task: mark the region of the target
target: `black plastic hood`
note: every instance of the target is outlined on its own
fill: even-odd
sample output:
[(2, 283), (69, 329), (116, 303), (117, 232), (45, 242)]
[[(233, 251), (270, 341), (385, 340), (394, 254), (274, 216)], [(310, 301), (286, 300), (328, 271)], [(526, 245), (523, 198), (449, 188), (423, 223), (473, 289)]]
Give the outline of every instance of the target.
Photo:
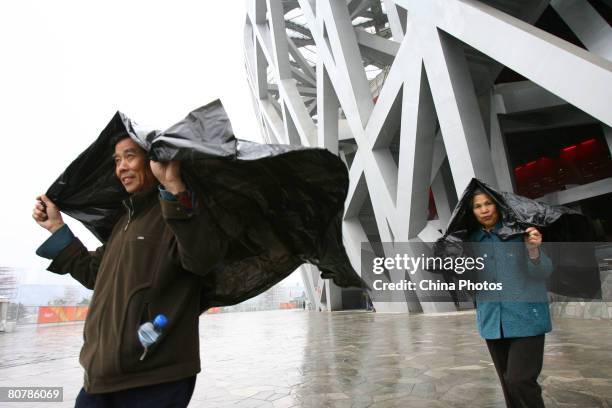
[(217, 100), (188, 114), (186, 118), (164, 131), (141, 129), (121, 112), (116, 113), (97, 139), (71, 163), (47, 191), (47, 196), (58, 205), (61, 211), (80, 221), (103, 242), (108, 239), (113, 226), (124, 210), (121, 203), (128, 195), (115, 176), (112, 156), (117, 138), (127, 135), (148, 152), (149, 158), (158, 161), (178, 160), (182, 162), (182, 172), (188, 184), (209, 209), (224, 235), (230, 242), (230, 249), (223, 266), (209, 273), (202, 299), (202, 308), (239, 303), (266, 290), (283, 279), (304, 263), (316, 264), (324, 278), (332, 279), (338, 286), (365, 286), (351, 265), (342, 243), (341, 219), (348, 188), (348, 172), (343, 162), (328, 150), (287, 145), (266, 145), (236, 139), (222, 104)]
[(588, 299), (601, 299), (601, 284), (599, 271), (595, 256), (594, 230), (590, 221), (587, 217), (567, 207), (550, 205), (511, 193), (499, 191), (474, 178), (466, 188), (453, 212), (444, 236), (436, 243), (436, 253), (441, 256), (457, 256), (462, 250), (459, 244), (467, 240), (470, 232), (480, 227), (473, 214), (471, 200), (475, 190), (480, 189), (489, 195), (495, 202), (501, 214), (502, 226), (497, 233), (502, 240), (524, 234), (527, 228), (536, 227), (543, 235), (543, 249), (552, 259), (555, 268), (547, 286), (551, 292), (566, 296)]

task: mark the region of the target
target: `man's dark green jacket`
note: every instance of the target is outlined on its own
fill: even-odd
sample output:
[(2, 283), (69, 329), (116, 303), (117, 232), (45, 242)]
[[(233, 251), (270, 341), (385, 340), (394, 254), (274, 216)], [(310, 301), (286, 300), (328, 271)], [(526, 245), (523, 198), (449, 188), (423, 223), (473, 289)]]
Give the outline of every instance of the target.
[[(61, 274), (68, 274), (94, 291), (84, 329), (84, 344), (80, 354), (80, 362), (85, 370), (84, 389), (90, 393), (102, 393), (172, 381), (196, 375), (200, 370), (198, 321), (201, 312), (200, 297), (206, 272), (216, 265), (226, 252), (226, 240), (222, 238), (205, 208), (197, 203), (190, 209), (177, 201), (166, 200), (155, 190), (135, 194), (125, 201), (126, 212), (115, 225), (111, 235), (105, 245), (91, 252), (65, 228), (55, 233), (38, 251), (40, 255), (54, 255), (49, 270)], [(169, 321), (157, 342), (150, 348), (142, 362), (143, 347), (139, 341), (137, 332), (140, 325), (153, 319), (158, 314), (164, 314)], [(52, 247), (63, 240), (66, 245), (56, 254), (57, 248)]]

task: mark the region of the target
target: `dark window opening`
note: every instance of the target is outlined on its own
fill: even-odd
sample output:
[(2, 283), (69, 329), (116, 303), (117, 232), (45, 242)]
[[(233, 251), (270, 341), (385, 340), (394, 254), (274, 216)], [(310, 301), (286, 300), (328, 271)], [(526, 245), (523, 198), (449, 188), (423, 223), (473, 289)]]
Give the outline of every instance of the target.
[(612, 208), (612, 193), (602, 195), (580, 201), (580, 207), (583, 214), (587, 216), (592, 220), (596, 236), (596, 241), (603, 241), (612, 242), (612, 211), (609, 210)]
[(508, 150), (513, 170), (517, 194), (532, 198), (536, 198), (552, 192), (563, 190), (579, 185), (586, 184), (612, 176), (612, 162), (609, 149), (600, 125), (596, 124), (507, 134), (506, 137)]

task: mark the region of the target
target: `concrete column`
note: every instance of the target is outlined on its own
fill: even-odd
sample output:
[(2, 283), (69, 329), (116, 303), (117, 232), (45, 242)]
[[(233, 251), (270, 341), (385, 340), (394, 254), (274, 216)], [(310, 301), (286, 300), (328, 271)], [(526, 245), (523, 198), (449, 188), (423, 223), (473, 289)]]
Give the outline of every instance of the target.
[(499, 189), (503, 191), (514, 192), (513, 184), (512, 171), (510, 164), (507, 151), (503, 135), (500, 127), (499, 122), (494, 95), (491, 93), (489, 98), (490, 126), (490, 148), (492, 161)]
[(339, 102), (324, 64), (320, 59), (317, 65), (317, 118), (318, 146), (326, 148), (335, 154), (338, 154), (338, 136)]
[(602, 16), (591, 6), (587, 0), (552, 0), (550, 4), (586, 47), (590, 51), (612, 62), (612, 28)]
[(438, 215), (441, 227), (445, 228), (449, 223), (453, 209), (456, 204), (457, 200), (454, 190), (452, 188), (452, 177), (450, 174), (450, 169), (446, 160), (437, 173), (431, 186)]
[(325, 286), (327, 302), (327, 311), (335, 311), (343, 309), (342, 300), (342, 288), (341, 288), (334, 284), (332, 280), (325, 280)]
[(612, 128), (608, 127), (610, 126), (602, 125), (603, 130), (608, 147), (611, 155), (612, 155)]

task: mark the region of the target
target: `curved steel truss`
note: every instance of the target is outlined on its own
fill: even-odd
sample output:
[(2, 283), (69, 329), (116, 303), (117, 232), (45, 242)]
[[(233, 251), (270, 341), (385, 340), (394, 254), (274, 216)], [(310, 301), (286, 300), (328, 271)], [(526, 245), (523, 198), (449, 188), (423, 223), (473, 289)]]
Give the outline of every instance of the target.
[[(610, 98), (612, 87), (612, 30), (603, 15), (586, 0), (493, 0), (487, 1), (465, 0), (249, 0), (245, 34), (246, 69), (261, 127), (268, 142), (322, 146), (340, 155), (350, 168), (350, 187), (343, 227), (347, 250), (358, 271), (361, 243), (374, 239), (391, 242), (435, 239), (447, 222), (458, 195), (474, 176), (502, 189), (513, 190), (513, 179), (504, 140), (504, 126), (517, 128), (575, 121), (602, 124), (608, 143), (612, 143)], [(315, 308), (342, 309), (342, 291), (319, 279), (315, 271), (305, 268), (303, 272)], [(418, 292), (416, 298), (376, 305), (378, 310), (407, 311), (454, 311), (454, 303), (420, 303)], [(578, 46), (534, 25), (544, 12), (551, 9), (571, 31)], [(609, 178), (582, 189), (541, 198), (559, 202), (611, 192), (612, 182)], [(498, 83), (503, 70), (521, 79), (506, 83)], [(430, 190), (436, 205), (437, 218), (429, 220)], [(509, 118), (503, 125), (499, 115)]]

